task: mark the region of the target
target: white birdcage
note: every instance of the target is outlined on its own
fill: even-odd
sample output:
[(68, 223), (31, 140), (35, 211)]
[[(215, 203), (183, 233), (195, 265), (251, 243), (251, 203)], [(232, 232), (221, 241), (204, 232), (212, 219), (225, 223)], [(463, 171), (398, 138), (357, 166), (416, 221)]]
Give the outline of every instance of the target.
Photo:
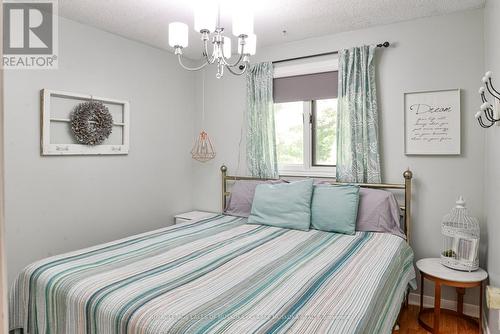
[(464, 199), (461, 196), (457, 201), (455, 206), (448, 215), (443, 218), (442, 226), (443, 244), (441, 255), (441, 263), (449, 268), (465, 271), (473, 271), (479, 269), (478, 249), (479, 245), (480, 231), (478, 220), (470, 216), (466, 208)]

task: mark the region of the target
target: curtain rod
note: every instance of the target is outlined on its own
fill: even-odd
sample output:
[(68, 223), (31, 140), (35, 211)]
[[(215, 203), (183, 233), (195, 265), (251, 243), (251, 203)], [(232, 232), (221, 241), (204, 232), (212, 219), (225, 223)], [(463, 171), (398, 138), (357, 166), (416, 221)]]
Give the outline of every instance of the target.
[[(338, 54), (339, 51), (332, 51), (334, 52), (329, 52), (311, 55), (304, 56), (291, 58), (274, 61), (271, 63), (275, 64), (283, 62), (292, 61), (297, 60), (310, 58), (314, 57), (323, 56), (329, 55)], [(382, 47), (386, 48), (390, 46), (390, 43), (386, 41), (386, 42), (381, 43), (376, 45), (378, 48), (382, 48)]]

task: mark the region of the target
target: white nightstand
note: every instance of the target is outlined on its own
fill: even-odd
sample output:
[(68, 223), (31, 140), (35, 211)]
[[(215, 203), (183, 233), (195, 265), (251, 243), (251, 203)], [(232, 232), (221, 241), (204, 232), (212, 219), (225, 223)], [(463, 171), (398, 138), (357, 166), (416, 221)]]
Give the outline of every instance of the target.
[[(483, 283), (488, 277), (487, 272), (480, 268), (476, 271), (468, 272), (460, 271), (451, 269), (441, 264), (439, 258), (428, 258), (417, 261), (416, 265), (420, 273), (421, 277), (420, 309), (418, 319), (420, 325), (428, 331), (435, 333), (439, 333), (439, 323), (440, 313), (444, 312), (449, 313), (474, 322), (478, 321), (479, 331), (482, 334), (482, 311), (483, 289)], [(470, 288), (480, 286), (479, 320), (463, 314), (463, 297), (466, 288)], [(457, 311), (441, 309), (441, 285), (451, 286), (456, 288), (457, 296)], [(435, 285), (435, 299), (434, 308), (423, 308), (424, 279), (433, 281)], [(422, 314), (431, 312), (434, 313), (434, 322), (433, 327), (422, 319)]]
[(184, 223), (189, 221), (198, 220), (210, 217), (216, 215), (216, 213), (203, 211), (189, 211), (191, 212), (182, 213), (175, 216), (174, 217), (174, 224)]

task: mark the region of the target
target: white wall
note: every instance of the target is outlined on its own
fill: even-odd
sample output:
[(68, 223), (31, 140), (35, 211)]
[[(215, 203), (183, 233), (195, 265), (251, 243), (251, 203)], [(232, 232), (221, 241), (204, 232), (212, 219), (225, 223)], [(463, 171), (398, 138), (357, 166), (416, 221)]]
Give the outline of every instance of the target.
[[(403, 182), (402, 173), (409, 166), (414, 172), (413, 228), (412, 243), (416, 259), (439, 256), (441, 244), (440, 224), (443, 216), (451, 209), (458, 195), (464, 195), (472, 214), (482, 218), (484, 131), (478, 127), (473, 116), (479, 102), (477, 92), (480, 78), (484, 68), (483, 21), (483, 10), (475, 10), (450, 15), (423, 19), (305, 40), (258, 50), (256, 61), (272, 60), (331, 51), (350, 46), (388, 41), (394, 46), (389, 49), (380, 50), (377, 64), (380, 112), (380, 125), (383, 180), (389, 182)], [(218, 169), (222, 163), (228, 164), (230, 173), (245, 174), (246, 163), (244, 157), (237, 172), (238, 146), (245, 107), (245, 79), (226, 74), (222, 80), (216, 80), (213, 71), (206, 74), (206, 129), (215, 142), (218, 155), (213, 161), (205, 164), (195, 163), (193, 185), (195, 207), (201, 209), (218, 210), (220, 206), (220, 176)], [(455, 157), (408, 157), (404, 155), (403, 114), (403, 92), (441, 89), (462, 88), (462, 155)], [(466, 294), (466, 302), (477, 302), (477, 292)], [(243, 158), (245, 153), (244, 135), (241, 150)], [(445, 297), (452, 299), (456, 296), (449, 291)], [(200, 95), (198, 90), (198, 104)], [(433, 293), (430, 289), (427, 294)]]
[[(194, 76), (177, 66), (175, 57), (169, 53), (61, 18), (59, 22), (59, 38), (60, 57), (58, 70), (13, 70), (5, 72), (6, 151), (6, 230), (9, 282), (26, 265), (36, 260), (55, 254), (77, 249), (172, 224), (172, 214), (192, 208), (191, 161), (189, 153), (192, 141), (192, 133)], [(126, 156), (88, 156), (40, 157), (40, 120), (39, 91), (43, 88), (78, 92), (131, 101), (131, 130), (130, 153)]]
[[(500, 128), (493, 127), (484, 131), (487, 133), (485, 159), (485, 168), (486, 172), (484, 181), (485, 185), (485, 210), (487, 219), (486, 234), (488, 247), (487, 266), (490, 278), (490, 284), (494, 286), (500, 287), (500, 216), (498, 205), (500, 202), (500, 134)], [(490, 70), (494, 72), (494, 81), (497, 87), (500, 86), (500, 39), (498, 21), (500, 17), (500, 3), (496, 0), (488, 0), (485, 9), (485, 43), (486, 69)], [(494, 314), (490, 311), (490, 329), (491, 333), (500, 333), (500, 327), (499, 310), (496, 310)]]

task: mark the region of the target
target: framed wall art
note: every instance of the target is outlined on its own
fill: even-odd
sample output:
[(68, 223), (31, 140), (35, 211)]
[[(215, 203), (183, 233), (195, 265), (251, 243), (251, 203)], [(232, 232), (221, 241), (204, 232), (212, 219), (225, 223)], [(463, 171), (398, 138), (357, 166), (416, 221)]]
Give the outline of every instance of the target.
[(129, 108), (129, 102), (125, 101), (76, 93), (44, 89), (40, 91), (41, 97), (41, 155), (112, 155), (128, 154), (129, 148), (129, 129), (130, 125)]
[(405, 155), (461, 155), (461, 120), (460, 89), (444, 90), (404, 93), (405, 147)]

